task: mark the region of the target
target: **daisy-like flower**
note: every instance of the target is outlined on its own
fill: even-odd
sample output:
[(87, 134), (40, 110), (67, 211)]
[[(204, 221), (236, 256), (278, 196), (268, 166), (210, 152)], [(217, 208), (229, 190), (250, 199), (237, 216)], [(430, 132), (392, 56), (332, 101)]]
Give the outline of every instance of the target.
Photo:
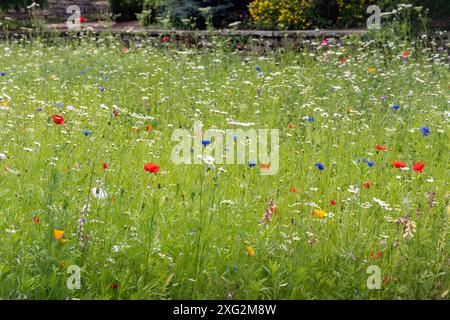
[(95, 188), (92, 189), (92, 192), (95, 197), (99, 199), (103, 199), (107, 198), (107, 193), (104, 189), (95, 187)]

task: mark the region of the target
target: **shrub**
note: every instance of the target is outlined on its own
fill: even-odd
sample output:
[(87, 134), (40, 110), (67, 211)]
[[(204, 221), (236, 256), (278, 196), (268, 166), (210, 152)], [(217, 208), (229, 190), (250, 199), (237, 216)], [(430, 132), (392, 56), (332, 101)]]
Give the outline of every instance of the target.
[(299, 29), (307, 29), (312, 26), (312, 22), (311, 18), (312, 14), (313, 0), (275, 0), (271, 1), (263, 0), (255, 0), (249, 4), (249, 12), (257, 28), (270, 29), (277, 28), (286, 29), (290, 28)]
[(368, 6), (374, 4), (378, 4), (376, 0), (337, 0), (338, 18), (337, 16), (336, 25), (342, 28), (357, 27), (361, 27), (365, 26), (368, 16), (366, 12)]
[(38, 3), (41, 7), (45, 5), (47, 1), (45, 0), (1, 0), (0, 3), (0, 10), (7, 10), (12, 8), (16, 9), (25, 8), (25, 7), (30, 5), (34, 2)]
[(144, 0), (109, 0), (110, 6), (112, 13), (118, 17), (117, 20), (122, 21), (126, 21), (137, 20), (137, 14), (141, 13), (143, 8)]
[[(155, 22), (157, 17), (165, 18), (169, 18), (170, 26), (181, 28), (197, 28), (204, 29), (209, 22), (214, 27), (218, 28), (226, 26), (230, 23), (235, 21), (244, 19), (247, 12), (247, 6), (251, 0), (168, 0), (164, 1), (160, 0), (145, 0), (144, 10), (146, 14), (145, 21), (148, 25), (148, 21)], [(202, 10), (207, 8), (209, 10)]]

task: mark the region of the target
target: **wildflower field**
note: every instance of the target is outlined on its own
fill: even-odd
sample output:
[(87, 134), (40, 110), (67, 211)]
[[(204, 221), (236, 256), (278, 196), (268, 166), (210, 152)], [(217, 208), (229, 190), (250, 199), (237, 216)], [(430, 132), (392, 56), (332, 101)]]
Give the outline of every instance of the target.
[[(449, 207), (450, 75), (446, 48), (401, 43), (387, 47), (356, 41), (350, 46), (325, 41), (313, 50), (280, 50), (258, 55), (250, 51), (176, 48), (169, 40), (155, 44), (143, 37), (126, 45), (108, 36), (98, 41), (85, 37), (53, 44), (42, 41), (2, 41), (0, 45), (0, 299), (449, 299)], [(187, 129), (194, 139), (194, 121), (202, 121), (204, 135), (191, 144), (192, 159), (213, 143), (207, 132), (230, 129), (279, 129), (279, 164), (275, 174), (264, 174), (274, 163), (251, 162), (227, 165), (214, 154), (202, 158), (203, 164), (179, 164), (172, 162), (175, 129)], [(380, 285), (375, 288), (368, 285), (378, 269)], [(71, 286), (75, 270), (81, 283)], [(250, 139), (237, 139), (236, 144), (250, 144)], [(221, 157), (230, 156), (227, 148)]]

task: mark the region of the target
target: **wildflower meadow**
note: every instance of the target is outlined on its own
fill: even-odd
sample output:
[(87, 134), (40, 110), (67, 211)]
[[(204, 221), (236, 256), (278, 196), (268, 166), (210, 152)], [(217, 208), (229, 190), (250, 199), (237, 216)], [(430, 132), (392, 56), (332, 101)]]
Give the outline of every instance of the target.
[(449, 299), (449, 205), (450, 77), (447, 47), (402, 41), (383, 46), (374, 41), (349, 39), (340, 44), (326, 39), (300, 51), (282, 49), (259, 53), (239, 48), (181, 47), (169, 36), (158, 40), (142, 37), (125, 42), (113, 35), (98, 37), (88, 34), (53, 42), (45, 39), (0, 41), (0, 299)]

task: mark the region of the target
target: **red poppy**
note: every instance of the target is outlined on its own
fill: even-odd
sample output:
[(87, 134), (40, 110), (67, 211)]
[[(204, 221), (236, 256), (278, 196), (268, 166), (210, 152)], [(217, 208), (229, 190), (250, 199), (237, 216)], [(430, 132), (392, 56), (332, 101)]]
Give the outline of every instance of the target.
[(408, 51), (404, 51), (403, 53), (402, 51), (402, 56), (405, 57), (409, 57), (410, 53)]
[(289, 123), (288, 126), (288, 128), (292, 129), (296, 127), (296, 125), (291, 123)]
[(398, 161), (393, 161), (392, 164), (395, 168), (402, 168), (406, 167), (406, 164), (404, 162)]
[(243, 48), (241, 44), (237, 44), (236, 47), (237, 50), (243, 50)]
[(346, 57), (341, 57), (339, 60), (339, 61), (344, 63), (348, 61), (348, 58)]
[(385, 284), (390, 283), (393, 279), (394, 281), (394, 278), (390, 276), (383, 276), (383, 278), (382, 282)]
[(337, 202), (338, 201), (333, 200), (329, 201), (329, 204), (334, 206), (335, 204), (336, 206)]
[(170, 40), (170, 36), (165, 36), (162, 38), (162, 42), (169, 42)]
[(54, 115), (51, 117), (53, 121), (55, 124), (60, 125), (64, 124), (64, 118), (62, 116), (56, 115)]
[(87, 20), (85, 17), (81, 16), (80, 19), (80, 23), (85, 23)]
[(373, 183), (371, 181), (367, 181), (363, 183), (363, 187), (367, 189), (370, 189), (368, 188), (372, 187)]
[(417, 172), (422, 172), (423, 168), (424, 170), (425, 164), (420, 162), (416, 162), (413, 166), (412, 169)]
[(379, 144), (375, 145), (375, 150), (380, 151), (387, 151), (387, 147), (383, 145), (377, 145)]
[(261, 164), (260, 166), (261, 170), (270, 170), (271, 166), (268, 164)]
[(125, 47), (121, 49), (123, 50), (122, 51), (125, 53), (127, 53), (129, 50), (129, 48)]
[(298, 193), (299, 191), (296, 187), (292, 187), (290, 190), (291, 193)]
[(372, 251), (371, 253), (371, 257), (374, 259), (378, 259), (382, 257), (382, 252), (380, 252), (380, 251), (375, 254), (376, 253)]
[(119, 285), (118, 284), (114, 282), (114, 284), (113, 282), (110, 286), (111, 289), (118, 289), (119, 287)]
[(146, 163), (144, 166), (144, 170), (148, 172), (157, 173), (159, 170), (159, 166), (154, 163), (153, 163), (149, 162), (151, 163)]
[(33, 217), (33, 222), (36, 224), (40, 224), (41, 222), (41, 218), (37, 215)]
[(108, 168), (108, 164), (106, 163), (104, 163), (103, 166), (104, 169), (107, 169)]

